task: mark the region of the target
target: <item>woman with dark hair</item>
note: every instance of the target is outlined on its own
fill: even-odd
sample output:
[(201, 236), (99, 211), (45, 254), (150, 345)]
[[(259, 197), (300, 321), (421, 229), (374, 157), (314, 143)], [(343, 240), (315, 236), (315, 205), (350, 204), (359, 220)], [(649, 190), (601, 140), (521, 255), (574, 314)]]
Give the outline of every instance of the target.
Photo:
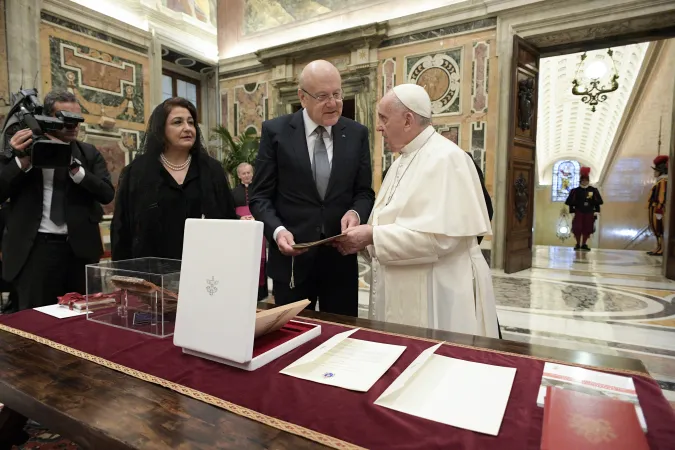
[(193, 104), (184, 98), (177, 97), (166, 100), (155, 108), (151, 116), (140, 154), (123, 170), (120, 176), (111, 228), (112, 260), (118, 260), (145, 257), (182, 259), (183, 236), (186, 218), (237, 219), (232, 196), (223, 167), (219, 162), (208, 155), (203, 145), (200, 131), (197, 125), (197, 112)]

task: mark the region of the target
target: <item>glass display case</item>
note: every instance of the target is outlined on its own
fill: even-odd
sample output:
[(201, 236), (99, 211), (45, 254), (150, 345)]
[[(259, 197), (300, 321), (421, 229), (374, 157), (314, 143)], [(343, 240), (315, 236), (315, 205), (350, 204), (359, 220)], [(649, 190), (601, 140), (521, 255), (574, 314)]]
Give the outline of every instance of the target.
[(87, 295), (86, 299), (87, 319), (92, 321), (159, 337), (170, 337), (174, 333), (181, 265), (181, 260), (157, 258), (139, 258), (119, 261), (106, 261), (86, 266)]

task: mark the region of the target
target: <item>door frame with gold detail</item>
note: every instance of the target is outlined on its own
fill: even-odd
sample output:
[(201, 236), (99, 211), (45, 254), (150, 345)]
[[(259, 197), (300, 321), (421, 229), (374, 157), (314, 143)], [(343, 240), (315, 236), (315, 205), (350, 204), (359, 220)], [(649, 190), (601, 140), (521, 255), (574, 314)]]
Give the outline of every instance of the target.
[(532, 267), (532, 258), (534, 205), (534, 189), (536, 173), (536, 146), (537, 100), (539, 65), (539, 51), (519, 36), (514, 36), (513, 59), (511, 75), (510, 111), (508, 153), (506, 220), (504, 261), (504, 272), (509, 273), (517, 272)]
[[(515, 140), (515, 116), (512, 103), (516, 91), (513, 78), (516, 68), (512, 61), (517, 40), (535, 50), (539, 49), (545, 57), (580, 51), (589, 47), (604, 48), (616, 45), (620, 40), (624, 46), (627, 38), (645, 40), (664, 38), (672, 28), (675, 17), (675, 2), (656, 2), (649, 0), (615, 0), (621, 3), (621, 10), (608, 11), (607, 0), (569, 0), (565, 2), (542, 0), (536, 4), (524, 5), (499, 14), (497, 25), (497, 54), (499, 70), (497, 141), (494, 159), (495, 163), (493, 237), (491, 244), (491, 263), (494, 268), (512, 272), (532, 266), (525, 255), (532, 250), (532, 243), (522, 237), (532, 234), (531, 222), (514, 229), (515, 199), (515, 193), (513, 169), (522, 170), (529, 197), (525, 210), (532, 214), (535, 178), (528, 179), (525, 170), (529, 162), (536, 159), (535, 147), (529, 147), (530, 157), (519, 158), (517, 165), (512, 161), (523, 148), (513, 145), (519, 142), (523, 145), (523, 139)], [(521, 247), (514, 256), (508, 253)], [(519, 201), (521, 209), (525, 203), (522, 197)], [(536, 139), (533, 133), (532, 140), (536, 145)], [(515, 154), (513, 148), (520, 149)]]

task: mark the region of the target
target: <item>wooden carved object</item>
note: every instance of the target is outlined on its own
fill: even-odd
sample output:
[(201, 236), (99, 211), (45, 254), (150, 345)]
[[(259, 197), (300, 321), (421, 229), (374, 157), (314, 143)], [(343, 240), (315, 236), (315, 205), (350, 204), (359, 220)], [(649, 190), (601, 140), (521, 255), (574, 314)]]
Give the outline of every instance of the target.
[(530, 130), (533, 113), (533, 104), (534, 82), (533, 78), (528, 78), (518, 82), (518, 127), (524, 131)]
[[(162, 293), (165, 301), (165, 308), (168, 310), (174, 310), (178, 299), (177, 293), (161, 287), (151, 282), (141, 278), (122, 276), (112, 276), (110, 280), (114, 287), (121, 291), (126, 291), (145, 303), (151, 304), (153, 297), (156, 293)], [(168, 304), (169, 300), (173, 304)]]
[(515, 187), (515, 198), (514, 202), (516, 218), (520, 223), (524, 219), (527, 213), (528, 206), (529, 202), (529, 198), (527, 182), (521, 173), (514, 183)]

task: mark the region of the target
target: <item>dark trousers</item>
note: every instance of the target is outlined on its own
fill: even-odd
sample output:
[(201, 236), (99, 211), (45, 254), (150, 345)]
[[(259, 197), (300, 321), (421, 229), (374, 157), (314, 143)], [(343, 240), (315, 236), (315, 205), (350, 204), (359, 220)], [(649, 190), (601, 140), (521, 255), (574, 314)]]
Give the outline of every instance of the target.
[(273, 281), (274, 296), (276, 305), (283, 305), (308, 298), (311, 302), (307, 309), (314, 310), (318, 299), (320, 311), (330, 313), (358, 317), (358, 266), (355, 255), (344, 257), (335, 248), (323, 245), (317, 249), (316, 259), (312, 271), (308, 277), (291, 289), (288, 282)]
[(93, 262), (78, 258), (74, 255), (66, 235), (58, 235), (38, 233), (30, 253), (24, 266), (14, 282), (17, 294), (19, 311), (58, 303), (56, 298), (71, 292), (86, 294), (86, 286), (85, 265)]

